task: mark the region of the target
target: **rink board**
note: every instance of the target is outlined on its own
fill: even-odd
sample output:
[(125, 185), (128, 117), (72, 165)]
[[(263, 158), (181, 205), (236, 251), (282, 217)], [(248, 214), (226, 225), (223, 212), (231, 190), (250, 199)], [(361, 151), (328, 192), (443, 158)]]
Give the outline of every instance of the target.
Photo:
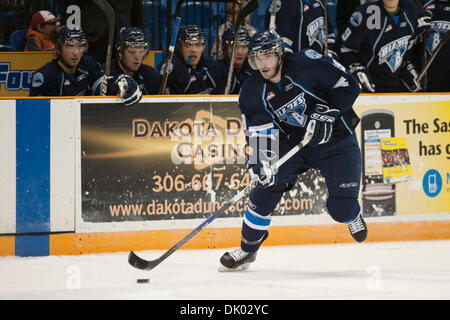
[[(210, 119), (218, 128), (240, 128), (236, 96), (178, 96), (172, 97), (150, 96), (143, 99), (143, 105), (138, 108), (124, 108), (117, 98), (0, 99), (0, 119), (1, 145), (0, 164), (2, 214), (0, 216), (0, 255), (29, 256), (75, 254), (154, 249), (168, 249), (199, 225), (238, 190), (225, 182), (237, 181), (244, 185), (245, 165), (235, 162), (230, 166), (214, 163), (214, 176), (224, 183), (215, 190), (217, 179), (209, 189), (206, 174), (195, 176), (195, 172), (209, 172), (208, 164), (172, 166), (167, 156), (178, 142), (168, 138), (164, 130), (171, 128), (169, 120), (186, 124), (189, 119), (193, 123)], [(406, 139), (412, 171), (411, 180), (395, 184), (395, 213), (366, 217), (369, 227), (368, 241), (380, 241), (450, 239), (450, 203), (447, 198), (450, 191), (448, 165), (449, 158), (450, 94), (408, 94), (404, 95), (360, 95), (355, 108), (359, 115), (381, 110), (393, 112), (395, 120), (395, 137)], [(326, 194), (321, 178), (313, 175), (299, 179), (301, 186), (285, 197), (273, 217), (270, 230), (271, 235), (264, 245), (284, 245), (352, 242), (346, 226), (334, 223), (324, 210)], [(113, 202), (120, 206), (129, 205), (135, 194), (143, 194), (143, 190), (129, 190), (118, 181), (104, 181), (105, 190), (99, 190), (99, 177), (105, 169), (108, 176), (125, 163), (136, 163), (134, 170), (149, 171), (148, 165), (154, 166), (153, 189), (160, 178), (163, 191), (149, 193), (144, 206), (148, 214), (134, 214), (129, 209), (128, 214), (106, 216), (104, 210), (111, 205), (103, 206), (94, 195), (110, 194), (116, 197), (127, 196), (124, 202)], [(182, 248), (219, 248), (239, 245), (241, 218), (247, 204), (243, 201), (225, 216), (216, 219)], [(141, 121), (133, 122), (135, 137), (129, 142), (132, 133), (120, 128), (127, 116)], [(207, 188), (194, 191), (194, 180), (198, 180)], [(183, 172), (164, 180), (168, 170)], [(209, 200), (216, 204), (207, 211), (201, 212)], [(130, 176), (124, 175), (124, 180), (133, 181), (128, 185), (139, 186)], [(356, 132), (360, 143), (362, 134), (360, 125)], [(311, 202), (300, 203), (300, 198), (309, 198)], [(157, 211), (170, 207), (171, 213)], [(143, 195), (134, 205), (143, 204)], [(173, 202), (165, 207), (163, 199)], [(176, 192), (176, 183), (184, 189)], [(166, 115), (172, 107), (175, 111)]]

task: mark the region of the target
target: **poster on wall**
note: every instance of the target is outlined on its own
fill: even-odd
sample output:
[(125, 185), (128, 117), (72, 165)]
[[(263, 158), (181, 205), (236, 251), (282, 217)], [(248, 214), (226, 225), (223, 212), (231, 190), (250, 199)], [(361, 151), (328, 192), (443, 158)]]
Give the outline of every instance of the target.
[[(153, 102), (127, 108), (120, 104), (81, 104), (81, 179), (82, 221), (91, 223), (133, 221), (171, 220), (199, 218), (206, 218), (217, 210), (251, 181), (245, 163), (248, 150), (239, 110), (236, 102)], [(326, 194), (324, 180), (316, 171), (310, 170), (299, 178), (295, 187), (287, 192), (276, 209), (274, 215), (324, 214)], [(247, 199), (243, 199), (227, 210), (224, 217), (241, 217), (246, 209)]]
[(450, 189), (450, 175), (449, 171), (450, 151), (450, 102), (442, 101), (411, 102), (412, 98), (401, 100), (397, 103), (390, 102), (394, 99), (388, 95), (377, 99), (375, 103), (367, 104), (359, 103), (355, 109), (361, 119), (361, 124), (357, 129), (361, 148), (363, 165), (361, 199), (364, 216), (368, 217), (424, 213), (450, 212), (450, 204), (448, 200)]

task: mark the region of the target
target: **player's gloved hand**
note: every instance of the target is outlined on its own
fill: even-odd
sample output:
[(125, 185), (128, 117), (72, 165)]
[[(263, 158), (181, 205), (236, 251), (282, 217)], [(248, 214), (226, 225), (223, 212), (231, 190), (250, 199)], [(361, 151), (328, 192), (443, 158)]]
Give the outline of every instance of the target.
[(313, 113), (310, 114), (307, 124), (307, 127), (309, 127), (311, 122), (316, 122), (312, 125), (314, 126), (313, 134), (311, 139), (308, 144), (311, 148), (328, 142), (331, 138), (333, 133), (333, 125), (339, 115), (339, 109), (332, 109), (325, 105), (321, 104), (317, 104), (314, 109)]
[(269, 187), (275, 184), (275, 175), (273, 171), (270, 166), (270, 163), (266, 161), (262, 160), (261, 161), (255, 164), (247, 164), (249, 170), (250, 176), (251, 179), (259, 182), (259, 184), (265, 187)]
[(349, 72), (358, 79), (360, 83), (362, 86), (363, 92), (371, 92), (371, 93), (375, 92), (375, 86), (369, 75), (366, 71), (366, 70), (365, 66), (360, 63), (354, 63), (349, 66)]
[(139, 87), (134, 79), (127, 75), (123, 74), (116, 79), (115, 83), (116, 91), (123, 99), (126, 106), (131, 106), (139, 102), (142, 98), (142, 93)]
[(417, 23), (417, 30), (416, 32), (418, 36), (419, 36), (428, 31), (431, 29), (432, 12), (427, 10), (423, 10), (425, 11), (420, 12), (418, 16)]
[(336, 60), (338, 60), (338, 56), (334, 49), (335, 45), (335, 35), (336, 34), (332, 33), (328, 35), (327, 40), (328, 51), (327, 56), (328, 56)]
[(416, 92), (422, 89), (420, 82), (418, 80), (418, 74), (415, 69), (413, 64), (409, 61), (405, 61), (401, 68), (400, 73), (400, 77), (401, 81), (406, 88), (411, 92)]

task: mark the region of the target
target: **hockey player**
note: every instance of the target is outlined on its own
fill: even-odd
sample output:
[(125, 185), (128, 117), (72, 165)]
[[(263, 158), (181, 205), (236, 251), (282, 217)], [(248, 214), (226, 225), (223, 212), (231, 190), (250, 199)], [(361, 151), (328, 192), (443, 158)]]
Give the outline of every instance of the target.
[[(31, 96), (75, 96), (100, 95), (103, 78), (104, 74), (100, 65), (94, 60), (86, 54), (88, 47), (88, 43), (87, 38), (82, 30), (77, 27), (73, 27), (63, 26), (58, 33), (55, 46), (58, 57), (45, 65), (34, 73), (29, 94)], [(137, 102), (135, 98), (135, 90), (138, 86), (133, 79), (127, 76), (127, 85), (120, 88), (118, 80), (116, 83), (116, 91), (124, 100), (124, 104), (131, 104)]]
[(58, 57), (54, 60), (48, 63), (36, 71), (33, 76), (29, 94), (31, 96), (75, 96), (96, 95), (100, 94), (101, 82), (103, 78), (103, 73), (100, 65), (90, 57), (85, 54), (88, 49), (88, 45), (87, 38), (84, 33), (80, 28), (63, 26), (56, 36), (56, 41), (55, 46)]
[(149, 44), (145, 37), (144, 32), (140, 29), (136, 27), (122, 27), (116, 38), (116, 50), (117, 58), (111, 62), (110, 76), (113, 78), (108, 83), (107, 95), (114, 95), (116, 91), (115, 85), (114, 84), (119, 77), (123, 75), (126, 75), (134, 79), (138, 86), (141, 93), (146, 95), (157, 94), (159, 91), (161, 80), (160, 74), (152, 67), (143, 63), (143, 61), (148, 54), (149, 48)]
[[(241, 26), (239, 29), (235, 51), (235, 57), (233, 71), (233, 75), (231, 81), (230, 94), (238, 94), (243, 82), (251, 75), (252, 71), (247, 61), (248, 49), (248, 45), (251, 37), (245, 26)], [(229, 66), (231, 59), (235, 34), (233, 26), (228, 26), (225, 30), (222, 36), (222, 43), (224, 55), (224, 59), (218, 61), (220, 67), (222, 71), (222, 82), (226, 84), (229, 70)]]
[[(225, 84), (220, 82), (220, 70), (217, 62), (207, 57), (204, 53), (206, 46), (206, 38), (201, 27), (194, 25), (180, 26), (178, 34), (175, 52), (169, 70), (166, 92), (169, 94), (223, 94), (225, 86)], [(165, 60), (157, 68), (162, 75), (165, 69)]]
[[(256, 161), (249, 161), (248, 166), (251, 177), (260, 183), (250, 194), (248, 206), (244, 216), (240, 248), (227, 252), (220, 259), (219, 271), (233, 271), (244, 270), (255, 260), (257, 251), (262, 243), (267, 237), (272, 213), (284, 193), (293, 187), (298, 176), (311, 168), (318, 169), (325, 179), (328, 191), (327, 207), (329, 215), (337, 222), (347, 224), (351, 234), (356, 241), (361, 242), (365, 240), (367, 235), (367, 227), (360, 213), (361, 208), (358, 202), (361, 173), (361, 155), (354, 129), (360, 121), (352, 107), (361, 90), (355, 78), (346, 72), (345, 68), (332, 58), (322, 55), (311, 49), (303, 50), (295, 54), (285, 54), (283, 42), (279, 35), (273, 29), (253, 35), (249, 45), (249, 62), (252, 68), (259, 71), (252, 74), (245, 82), (240, 92), (239, 105), (243, 116), (247, 139), (264, 136), (269, 137), (266, 147), (258, 141)], [(280, 157), (287, 153), (303, 139), (305, 128), (314, 126), (314, 133), (309, 143), (282, 165), (276, 173), (267, 164), (277, 151), (275, 130), (278, 130), (278, 148)]]
[[(427, 49), (430, 55), (435, 51), (441, 40), (443, 34), (444, 34), (450, 30), (450, 1), (446, 0), (422, 0), (424, 8), (432, 13), (431, 30), (427, 39)], [(432, 92), (450, 92), (450, 41), (447, 41), (437, 54), (435, 58), (432, 62), (427, 72), (427, 91)]]
[(416, 7), (407, 0), (381, 0), (359, 6), (350, 18), (347, 26), (338, 39), (337, 44), (340, 60), (360, 82), (364, 92), (396, 92), (419, 91), (421, 87), (417, 80), (418, 74), (416, 70), (420, 68), (418, 54), (413, 54), (415, 48), (414, 43), (417, 38), (431, 26), (429, 13), (419, 13)]
[[(320, 53), (325, 53), (325, 42), (327, 42), (329, 56), (335, 57), (334, 49), (335, 35), (331, 32), (326, 31), (324, 20), (324, 0), (278, 0), (275, 18), (276, 32), (282, 37), (286, 52), (297, 52), (301, 50), (310, 48)], [(266, 10), (265, 23), (265, 28), (269, 29), (271, 3)]]

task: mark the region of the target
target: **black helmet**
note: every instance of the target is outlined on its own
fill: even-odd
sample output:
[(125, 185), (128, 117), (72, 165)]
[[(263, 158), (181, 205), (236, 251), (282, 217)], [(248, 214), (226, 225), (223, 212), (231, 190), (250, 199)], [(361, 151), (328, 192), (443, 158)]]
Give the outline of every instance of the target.
[(74, 26), (70, 26), (64, 25), (56, 35), (56, 40), (55, 47), (57, 51), (61, 51), (62, 47), (67, 44), (68, 45), (72, 45), (81, 43), (85, 48), (85, 53), (88, 48), (88, 40), (86, 36), (80, 27)]
[[(245, 26), (240, 26), (238, 30), (237, 40), (237, 44), (244, 46), (248, 46), (251, 38), (247, 29)], [(234, 27), (230, 24), (224, 31), (223, 35), (222, 36), (222, 43), (225, 45), (233, 45), (234, 37), (235, 36)]]
[(122, 27), (119, 32), (116, 38), (116, 49), (118, 53), (125, 49), (129, 47), (140, 47), (145, 48), (147, 54), (150, 46), (149, 42), (146, 38), (144, 32), (140, 28), (134, 27)]
[(178, 33), (177, 37), (178, 41), (186, 42), (191, 43), (197, 41), (201, 41), (204, 46), (206, 43), (206, 38), (203, 31), (199, 26), (195, 25), (187, 25), (185, 26), (181, 26)]

